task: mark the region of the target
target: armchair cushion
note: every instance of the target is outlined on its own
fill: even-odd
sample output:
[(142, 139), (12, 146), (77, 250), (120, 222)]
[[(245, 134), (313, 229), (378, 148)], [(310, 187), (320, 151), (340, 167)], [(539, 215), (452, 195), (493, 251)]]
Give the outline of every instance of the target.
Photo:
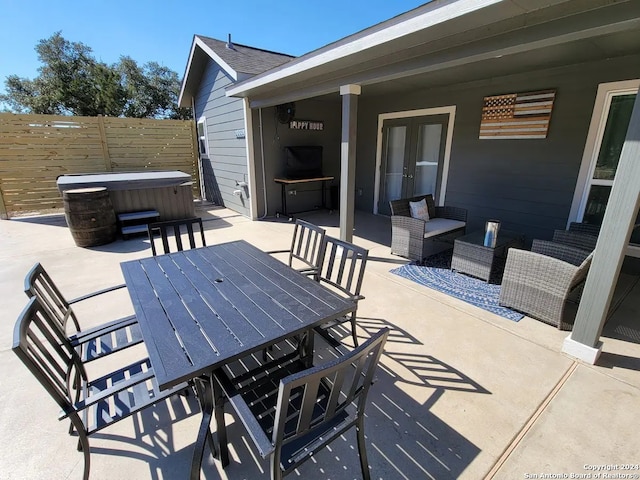
[(410, 201), (409, 204), (411, 213), (411, 217), (420, 219), (425, 221), (429, 221), (430, 217), (427, 205), (424, 197), (421, 201), (415, 202)]
[(445, 218), (434, 218), (425, 223), (424, 230), (424, 238), (428, 238), (444, 234), (456, 230), (465, 228), (466, 222)]

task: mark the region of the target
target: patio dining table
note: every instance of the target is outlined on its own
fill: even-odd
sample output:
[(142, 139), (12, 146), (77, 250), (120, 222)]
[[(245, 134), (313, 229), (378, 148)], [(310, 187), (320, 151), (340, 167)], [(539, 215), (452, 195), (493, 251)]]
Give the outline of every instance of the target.
[[(209, 428), (213, 410), (223, 399), (212, 377), (213, 372), (224, 365), (290, 337), (308, 333), (304, 355), (313, 356), (313, 327), (355, 311), (356, 303), (338, 295), (245, 241), (236, 241), (217, 245), (120, 263), (154, 373), (161, 391), (185, 381), (194, 381), (202, 410), (202, 419), (195, 443), (190, 479), (199, 479), (205, 442), (211, 439)], [(220, 457), (223, 466), (229, 463), (226, 438), (219, 438)]]

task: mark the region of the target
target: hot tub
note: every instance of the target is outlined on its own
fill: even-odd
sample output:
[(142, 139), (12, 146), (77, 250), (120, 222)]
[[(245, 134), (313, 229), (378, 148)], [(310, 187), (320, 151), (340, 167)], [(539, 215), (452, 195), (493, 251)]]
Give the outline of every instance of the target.
[(191, 175), (178, 171), (156, 171), (152, 172), (78, 174), (62, 175), (57, 178), (57, 185), (61, 194), (67, 190), (85, 188), (105, 187), (108, 192), (116, 214), (149, 210), (156, 210), (159, 214), (159, 220), (170, 220), (193, 217), (195, 213), (192, 190)]

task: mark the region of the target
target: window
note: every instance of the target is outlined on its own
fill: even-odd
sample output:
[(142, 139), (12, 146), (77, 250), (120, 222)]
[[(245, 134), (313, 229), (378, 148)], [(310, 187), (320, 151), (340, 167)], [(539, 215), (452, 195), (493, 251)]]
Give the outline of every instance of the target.
[(206, 127), (206, 120), (204, 117), (197, 121), (197, 132), (198, 138), (199, 152), (201, 156), (207, 156), (208, 148), (207, 136)]
[[(635, 100), (640, 84), (640, 80), (606, 83), (599, 86), (588, 136), (583, 157), (583, 161), (572, 208), (573, 214), (571, 219), (599, 225), (602, 223), (609, 197), (612, 188)], [(630, 246), (627, 250), (627, 255), (640, 256), (640, 229), (636, 229), (631, 236)]]

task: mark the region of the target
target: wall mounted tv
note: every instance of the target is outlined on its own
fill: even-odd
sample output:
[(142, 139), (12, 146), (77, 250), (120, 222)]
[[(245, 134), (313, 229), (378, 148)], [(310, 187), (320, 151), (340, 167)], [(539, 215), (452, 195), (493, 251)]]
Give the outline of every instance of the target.
[(290, 179), (295, 179), (314, 178), (322, 176), (322, 146), (288, 146), (284, 148), (285, 154), (285, 176)]

